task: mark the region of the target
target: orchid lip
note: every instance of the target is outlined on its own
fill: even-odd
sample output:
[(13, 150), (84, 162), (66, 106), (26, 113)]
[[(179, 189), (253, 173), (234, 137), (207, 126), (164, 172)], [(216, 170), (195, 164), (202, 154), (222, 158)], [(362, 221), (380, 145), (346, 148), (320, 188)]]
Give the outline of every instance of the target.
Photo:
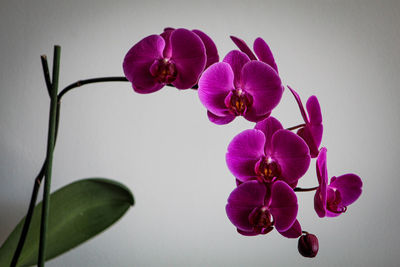
[(255, 171), (257, 175), (257, 179), (261, 182), (267, 183), (271, 183), (277, 179), (281, 174), (281, 169), (279, 165), (275, 160), (270, 157), (263, 157), (256, 163), (255, 167)]
[(330, 189), (331, 191), (332, 189), (334, 194), (333, 197), (335, 198), (331, 199), (328, 199), (327, 204), (327, 209), (331, 212), (339, 214), (341, 213), (345, 213), (348, 207), (341, 205), (342, 198), (339, 190), (338, 190), (331, 188)]
[(266, 233), (267, 233), (273, 229), (274, 222), (272, 219), (271, 213), (269, 211), (267, 206), (262, 206), (254, 209), (249, 215), (249, 221), (251, 225), (253, 225), (255, 233), (256, 232), (265, 234)]
[(240, 88), (238, 88), (230, 91), (228, 95), (226, 96), (225, 100), (225, 104), (228, 109), (230, 113), (236, 116), (244, 115), (251, 106), (253, 101), (251, 95), (250, 95)]
[(177, 70), (175, 65), (170, 59), (166, 58), (161, 58), (163, 59), (156, 59), (153, 63), (150, 68), (150, 71), (153, 77), (155, 78), (157, 82), (166, 84), (171, 83), (176, 80), (177, 74)]

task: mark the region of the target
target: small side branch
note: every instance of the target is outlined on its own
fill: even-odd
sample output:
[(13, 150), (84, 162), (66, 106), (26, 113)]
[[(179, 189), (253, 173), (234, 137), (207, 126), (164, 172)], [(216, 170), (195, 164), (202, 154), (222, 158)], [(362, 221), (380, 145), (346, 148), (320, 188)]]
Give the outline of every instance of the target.
[(305, 192), (317, 190), (319, 187), (320, 186), (315, 186), (317, 187), (307, 188), (302, 188), (298, 187), (294, 188), (294, 191), (297, 192)]
[(300, 124), (286, 129), (287, 130), (291, 130), (289, 131), (294, 130), (305, 126), (305, 124)]

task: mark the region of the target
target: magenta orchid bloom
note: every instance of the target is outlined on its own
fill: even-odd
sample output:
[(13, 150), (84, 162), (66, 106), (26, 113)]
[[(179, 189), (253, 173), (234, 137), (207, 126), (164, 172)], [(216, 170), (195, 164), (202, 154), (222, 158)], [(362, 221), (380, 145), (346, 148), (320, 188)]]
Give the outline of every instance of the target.
[(239, 134), (230, 142), (226, 156), (227, 165), (230, 170), (237, 179), (242, 182), (255, 179), (265, 183), (270, 183), (278, 179), (282, 180), (291, 185), (295, 185), (298, 179), (302, 177), (308, 169), (310, 162), (309, 148), (302, 138), (288, 130), (283, 129), (281, 123), (273, 117), (270, 117), (256, 124), (255, 129), (246, 130)]
[(272, 109), (276, 107), (280, 101), (284, 88), (276, 71), (269, 65), (259, 61), (251, 61), (245, 53), (235, 50), (228, 53), (222, 62), (214, 64), (204, 71), (199, 81), (199, 87), (198, 92), (200, 100), (207, 109), (209, 120), (217, 124), (226, 124), (232, 121), (237, 116), (244, 116), (248, 121), (256, 122), (268, 117)]
[(305, 140), (309, 147), (311, 156), (313, 158), (317, 157), (319, 152), (319, 147), (321, 143), (322, 139), (323, 132), (322, 117), (320, 106), (318, 100), (316, 96), (311, 96), (308, 100), (306, 104), (307, 114), (305, 111), (300, 97), (295, 90), (288, 86), (288, 87), (294, 96), (299, 107), (300, 111), (305, 123), (305, 126), (300, 128), (297, 133), (300, 136)]
[(278, 73), (278, 68), (274, 58), (271, 50), (268, 45), (263, 39), (259, 37), (255, 39), (253, 46), (254, 51), (257, 56), (255, 56), (251, 50), (243, 40), (234, 36), (230, 36), (231, 39), (241, 51), (245, 53), (251, 60), (257, 60), (257, 58), (258, 57), (258, 60), (263, 62), (269, 65)]
[(336, 217), (347, 210), (347, 206), (355, 202), (360, 196), (362, 192), (362, 182), (359, 176), (352, 174), (347, 174), (336, 177), (332, 177), (328, 186), (328, 177), (326, 159), (327, 150), (324, 146), (321, 150), (317, 159), (316, 167), (319, 186), (314, 197), (314, 208), (319, 217)]
[(179, 29), (173, 30), (167, 28), (162, 35), (152, 35), (145, 38), (136, 44), (129, 50), (124, 59), (123, 67), (126, 78), (131, 82), (134, 90), (139, 93), (145, 94), (154, 92), (159, 90), (167, 84), (171, 84), (180, 89), (187, 89), (193, 87), (197, 82), (200, 75), (205, 68), (207, 59), (205, 46), (201, 38), (195, 33), (186, 29)]
[[(275, 227), (279, 232), (288, 233), (294, 232), (291, 228), (295, 222), (298, 210), (297, 198), (292, 188), (282, 181), (276, 181), (269, 187), (257, 181), (247, 181), (233, 190), (228, 199), (228, 203), (226, 206), (227, 215), (230, 221), (236, 226), (239, 233), (250, 236), (261, 234), (265, 234), (269, 232)], [(297, 229), (296, 225), (293, 229)]]

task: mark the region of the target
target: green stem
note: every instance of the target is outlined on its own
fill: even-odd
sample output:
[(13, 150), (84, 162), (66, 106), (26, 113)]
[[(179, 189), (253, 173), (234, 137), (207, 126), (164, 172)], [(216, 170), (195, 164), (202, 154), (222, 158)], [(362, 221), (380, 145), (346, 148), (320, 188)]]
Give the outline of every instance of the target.
[(51, 93), (50, 112), (49, 125), (48, 138), (47, 149), (45, 177), (45, 182), (43, 196), (42, 216), (41, 223), (40, 240), (39, 247), (38, 266), (42, 267), (44, 266), (46, 251), (46, 243), (50, 202), (51, 179), (52, 171), (52, 166), (54, 146), (55, 141), (57, 110), (57, 99), (59, 74), (60, 62), (60, 58), (61, 46), (55, 46), (54, 49), (53, 67), (52, 88)]
[(28, 210), (27, 215), (26, 215), (23, 227), (18, 244), (12, 259), (11, 265), (9, 266), (13, 267), (17, 266), (17, 264), (18, 260), (23, 248), (29, 228), (33, 214), (38, 193), (42, 179), (43, 176), (45, 171), (46, 166), (46, 162), (45, 160), (40, 171), (36, 178), (35, 177), (34, 185)]
[[(18, 260), (22, 251), (26, 239), (33, 214), (36, 202), (42, 179), (43, 179), (46, 168), (46, 160), (45, 160), (38, 174), (34, 180), (34, 184), (32, 192), (31, 199), (28, 210), (21, 233), (16, 249), (11, 262), (11, 267), (17, 266)], [(49, 72), (47, 59), (46, 55), (41, 55), (41, 61), (45, 80), (48, 93), (51, 98), (51, 91), (52, 86)], [(59, 108), (57, 111), (57, 122), (59, 115)], [(58, 125), (56, 125), (57, 130)], [(56, 134), (57, 137), (57, 131)]]
[(48, 66), (47, 57), (46, 55), (42, 55), (41, 58), (42, 66), (44, 74), (44, 76), (48, 93), (49, 93), (49, 97), (51, 97), (51, 91), (52, 85), (50, 79), (49, 69)]

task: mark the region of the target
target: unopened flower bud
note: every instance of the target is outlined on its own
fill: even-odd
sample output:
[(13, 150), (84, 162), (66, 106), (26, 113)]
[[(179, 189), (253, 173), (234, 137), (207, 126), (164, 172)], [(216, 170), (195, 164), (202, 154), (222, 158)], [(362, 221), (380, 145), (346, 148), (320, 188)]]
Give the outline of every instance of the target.
[(318, 240), (316, 236), (312, 234), (306, 233), (299, 238), (298, 243), (298, 248), (299, 252), (302, 256), (312, 258), (316, 256), (318, 252), (319, 248)]

